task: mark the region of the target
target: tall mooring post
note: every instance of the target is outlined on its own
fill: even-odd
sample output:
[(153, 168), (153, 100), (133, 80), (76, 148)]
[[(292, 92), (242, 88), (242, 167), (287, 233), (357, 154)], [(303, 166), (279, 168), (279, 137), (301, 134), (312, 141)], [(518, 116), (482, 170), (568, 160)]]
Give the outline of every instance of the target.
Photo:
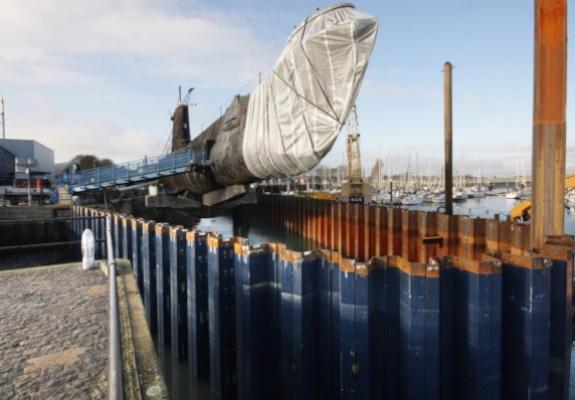
[(444, 178), (445, 206), (446, 214), (451, 215), (453, 212), (453, 165), (452, 160), (453, 156), (452, 141), (452, 66), (450, 62), (445, 62), (443, 71), (444, 73), (444, 163)]
[(531, 238), (532, 247), (538, 249), (542, 248), (548, 235), (564, 235), (564, 192), (566, 145), (566, 83), (567, 61), (567, 0), (535, 0), (534, 95), (532, 177), (533, 206), (532, 211)]

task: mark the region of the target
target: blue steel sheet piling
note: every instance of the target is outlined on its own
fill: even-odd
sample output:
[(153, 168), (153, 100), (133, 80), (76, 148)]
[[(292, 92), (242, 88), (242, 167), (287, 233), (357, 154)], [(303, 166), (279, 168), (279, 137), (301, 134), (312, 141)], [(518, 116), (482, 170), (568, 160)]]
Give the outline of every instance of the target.
[[(95, 218), (100, 216), (100, 211), (93, 209), (88, 209), (87, 216), (91, 218), (87, 220), (86, 228), (91, 230), (93, 233), (95, 238), (103, 238), (103, 234), (104, 230), (99, 228), (101, 228), (100, 219)], [(97, 241), (95, 247), (95, 255), (96, 259), (101, 259), (105, 257), (102, 251), (102, 246)]]
[(187, 283), (186, 287), (187, 291), (187, 317), (188, 362), (191, 373), (196, 377), (207, 378), (209, 374), (209, 337), (208, 314), (208, 292), (207, 269), (208, 258), (207, 255), (207, 236), (196, 231), (187, 231), (187, 266), (186, 279)]
[(570, 358), (572, 327), (573, 266), (574, 258), (573, 250), (575, 246), (572, 238), (563, 237), (554, 240), (555, 243), (547, 243), (543, 250), (543, 254), (551, 259), (551, 272), (550, 327), (549, 398), (565, 400), (569, 398), (570, 364)]
[[(376, 299), (380, 296), (383, 296), (383, 326), (384, 330), (380, 338), (383, 343), (383, 371), (380, 381), (388, 399), (396, 399), (400, 398), (400, 371), (399, 367), (400, 319), (400, 270), (391, 262), (388, 256), (381, 258), (372, 259), (372, 266), (371, 275), (374, 276), (375, 283), (380, 283), (383, 278), (383, 285), (377, 291), (373, 293), (375, 304), (373, 308), (374, 312), (374, 317), (377, 322), (378, 303), (382, 300)], [(373, 328), (377, 332), (378, 325), (374, 324)], [(374, 363), (375, 367), (379, 361), (376, 358)], [(374, 379), (377, 380), (377, 375), (374, 375)], [(377, 276), (383, 273), (383, 277)], [(376, 341), (379, 335), (375, 335)]]
[[(451, 354), (448, 369), (452, 374), (451, 386), (453, 398), (458, 399), (466, 398), (473, 399), (489, 398), (495, 400), (501, 397), (501, 263), (497, 259), (485, 256), (483, 261), (470, 260), (458, 257), (449, 258), (443, 261), (451, 265), (452, 279), (451, 286), (453, 305), (451, 310), (441, 310), (441, 312), (452, 312), (451, 331), (452, 340), (449, 344), (442, 341), (442, 346), (450, 346)], [(441, 278), (445, 279), (444, 270), (441, 270)], [(443, 281), (441, 288), (446, 289)], [(442, 298), (442, 307), (446, 305)]]
[(549, 358), (550, 290), (550, 261), (542, 257), (520, 256), (508, 254), (502, 254), (502, 344), (502, 399), (540, 399), (547, 398), (548, 390)]
[[(105, 217), (112, 214), (102, 211), (98, 210), (95, 215), (101, 217), (94, 221), (96, 237), (102, 239), (105, 237)], [(107, 252), (106, 243), (103, 239), (102, 241), (96, 243), (96, 250), (97, 258), (101, 258), (103, 259), (107, 257)]]
[(368, 267), (368, 296), (369, 352), (369, 382), (369, 398), (375, 398), (398, 399), (398, 376), (396, 372), (398, 363), (397, 355), (398, 341), (398, 302), (391, 299), (388, 292), (394, 290), (397, 294), (397, 280), (393, 281), (398, 275), (392, 276), (384, 258), (371, 258)]
[(277, 302), (278, 298), (276, 278), (276, 245), (269, 244), (252, 248), (242, 243), (235, 243), (234, 249), (235, 259), (236, 317), (238, 388), (237, 392), (240, 399), (274, 399), (280, 397), (280, 358), (278, 345), (280, 336), (280, 330), (278, 324)]
[(340, 303), (339, 288), (339, 267), (341, 260), (339, 253), (326, 251), (322, 251), (323, 255), (319, 262), (318, 290), (319, 292), (319, 327), (318, 336), (320, 337), (319, 348), (320, 365), (322, 366), (319, 371), (320, 398), (325, 399), (333, 399), (340, 397), (340, 379), (341, 373), (340, 369), (339, 336), (340, 325), (339, 312)]
[(402, 258), (393, 256), (388, 258), (388, 262), (399, 269), (399, 321), (401, 333), (399, 343), (400, 397), (407, 399), (439, 399), (440, 380), (439, 368), (440, 362), (439, 355), (440, 334), (439, 303), (439, 266), (435, 261), (428, 264), (409, 262)]
[(181, 227), (172, 227), (169, 229), (170, 243), (170, 272), (169, 276), (170, 284), (170, 315), (171, 319), (170, 324), (172, 356), (181, 361), (186, 358), (187, 348), (187, 344), (186, 293), (186, 237), (187, 231)]
[[(131, 224), (130, 222), (131, 218), (125, 215), (121, 215), (122, 235), (122, 253), (124, 258), (129, 259), (132, 265), (133, 269), (136, 275), (136, 267), (133, 262), (132, 243), (132, 239)], [(138, 281), (138, 287), (141, 287), (139, 283)], [(141, 280), (141, 272), (139, 275)], [(138, 274), (135, 278), (138, 279)]]
[(366, 399), (371, 398), (370, 378), (369, 319), (369, 297), (368, 268), (367, 264), (356, 263), (352, 260), (342, 259), (340, 266), (340, 286), (341, 293), (340, 304), (340, 343), (341, 365), (341, 397), (345, 399), (352, 398)]
[(171, 334), (170, 323), (171, 325), (170, 308), (170, 248), (169, 227), (165, 224), (157, 223), (155, 227), (156, 281), (156, 297), (157, 319), (157, 333), (158, 345), (164, 347), (170, 345)]
[(137, 284), (142, 298), (144, 298), (144, 270), (143, 261), (144, 257), (143, 252), (143, 244), (142, 221), (133, 217), (127, 218), (126, 227), (127, 234), (125, 243), (129, 244), (125, 248), (128, 252), (132, 265)]
[(235, 296), (235, 286), (233, 240), (224, 240), (219, 236), (208, 234), (208, 311), (210, 358), (210, 389), (219, 396), (227, 396), (235, 393), (237, 380), (236, 371)]
[[(150, 221), (138, 221), (141, 225), (141, 259), (142, 267), (143, 289), (142, 294), (146, 317), (150, 330), (154, 334), (156, 334), (158, 322), (157, 319), (158, 314), (157, 310), (156, 275), (156, 254), (155, 223)], [(137, 230), (132, 231), (137, 233)]]
[[(79, 220), (75, 219), (72, 222), (72, 236), (73, 240), (79, 240), (79, 236), (78, 234), (79, 230), (78, 225), (78, 221)], [(71, 208), (72, 213), (72, 217), (76, 218), (79, 217), (78, 208), (78, 206), (74, 205), (72, 205), (72, 210)]]
[(320, 259), (314, 254), (305, 254), (289, 251), (285, 251), (280, 254), (281, 286), (281, 355), (282, 399), (315, 399), (319, 397), (320, 393), (318, 374), (320, 366), (319, 362), (318, 307), (319, 303), (318, 280)]
[(451, 258), (443, 256), (440, 260), (440, 310), (440, 362), (439, 366), (440, 370), (440, 398), (443, 400), (456, 400), (454, 384), (454, 377), (456, 366), (454, 362), (454, 347), (453, 343), (455, 334), (454, 315), (455, 304), (457, 297), (455, 293), (455, 278), (457, 271), (452, 265)]
[(122, 229), (123, 227), (121, 221), (121, 216), (117, 214), (113, 214), (112, 217), (113, 236), (114, 246), (114, 254), (116, 258), (123, 258), (127, 256), (123, 252), (123, 247), (122, 243), (123, 235)]

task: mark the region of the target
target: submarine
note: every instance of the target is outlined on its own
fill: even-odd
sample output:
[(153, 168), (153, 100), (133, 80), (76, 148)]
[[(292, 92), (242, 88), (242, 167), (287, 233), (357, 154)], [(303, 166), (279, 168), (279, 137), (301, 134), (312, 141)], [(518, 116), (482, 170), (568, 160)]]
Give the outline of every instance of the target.
[(203, 151), (206, 168), (193, 169), (183, 174), (162, 178), (160, 182), (167, 193), (199, 200), (207, 207), (247, 193), (249, 184), (269, 179), (296, 176), (313, 169), (329, 152), (346, 122), (358, 95), (376, 39), (378, 28), (378, 19), (357, 9), (353, 4), (343, 3), (320, 9), (295, 26), (271, 73), (257, 85), (250, 94), (235, 97), (222, 115), (214, 121), (194, 139), (190, 138), (187, 104), (179, 104), (173, 114), (172, 152), (190, 149)]

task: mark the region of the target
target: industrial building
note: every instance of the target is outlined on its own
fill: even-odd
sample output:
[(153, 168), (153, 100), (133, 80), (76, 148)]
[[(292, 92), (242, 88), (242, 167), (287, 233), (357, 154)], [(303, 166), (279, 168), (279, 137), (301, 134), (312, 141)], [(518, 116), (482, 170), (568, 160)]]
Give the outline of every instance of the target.
[(0, 194), (3, 204), (7, 199), (13, 204), (17, 203), (19, 199), (29, 195), (33, 198), (40, 201), (48, 196), (50, 188), (54, 179), (54, 154), (53, 150), (38, 142), (33, 140), (21, 139), (0, 139)]
[[(47, 178), (49, 181), (53, 181), (54, 171), (54, 154), (53, 150), (42, 144), (34, 140), (20, 139), (0, 139), (0, 178), (27, 179), (25, 172), (26, 165), (30, 168), (30, 172), (33, 179)], [(20, 166), (25, 170), (21, 171), (16, 166)]]

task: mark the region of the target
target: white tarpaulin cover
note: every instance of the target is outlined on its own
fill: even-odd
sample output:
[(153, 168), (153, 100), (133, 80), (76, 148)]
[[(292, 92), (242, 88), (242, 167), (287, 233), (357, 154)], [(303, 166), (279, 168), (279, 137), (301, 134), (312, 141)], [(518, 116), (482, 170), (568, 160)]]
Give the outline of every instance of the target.
[(260, 179), (298, 175), (311, 169), (318, 164), (331, 148), (345, 122), (357, 95), (375, 41), (378, 25), (377, 19), (359, 11), (348, 3), (327, 8), (309, 17), (293, 31), (272, 73), (250, 95), (242, 149), (245, 162), (250, 172)]

